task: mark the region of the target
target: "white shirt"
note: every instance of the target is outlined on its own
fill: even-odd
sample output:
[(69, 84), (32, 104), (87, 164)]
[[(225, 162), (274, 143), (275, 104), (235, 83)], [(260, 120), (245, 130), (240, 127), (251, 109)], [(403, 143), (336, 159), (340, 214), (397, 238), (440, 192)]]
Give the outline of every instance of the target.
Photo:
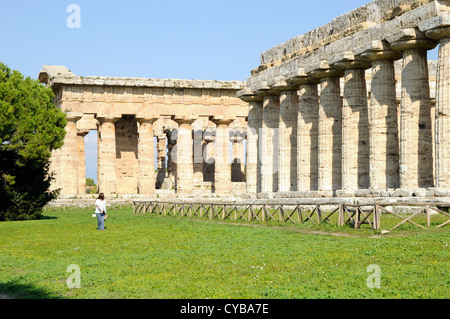
[[(97, 199), (95, 203), (96, 208), (95, 209), (95, 213), (97, 214), (106, 213), (106, 201), (104, 200)], [(100, 210), (101, 208), (101, 212)]]

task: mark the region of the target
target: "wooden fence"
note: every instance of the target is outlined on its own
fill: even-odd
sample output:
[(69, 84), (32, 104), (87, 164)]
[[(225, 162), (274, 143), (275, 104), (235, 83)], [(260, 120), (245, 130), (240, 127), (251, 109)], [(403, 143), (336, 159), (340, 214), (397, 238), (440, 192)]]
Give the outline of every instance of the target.
[[(217, 202), (188, 202), (156, 201), (133, 201), (133, 212), (137, 214), (148, 213), (152, 214), (169, 215), (194, 218), (204, 218), (235, 221), (239, 220), (264, 222), (273, 221), (285, 223), (311, 223), (315, 224), (334, 223), (340, 226), (350, 225), (358, 230), (364, 223), (374, 230), (381, 230), (382, 216), (389, 215), (395, 216), (400, 222), (388, 230), (393, 230), (404, 224), (409, 223), (423, 229), (433, 227), (440, 228), (450, 223), (450, 215), (447, 210), (450, 204), (440, 203), (379, 203), (349, 204), (336, 202), (321, 203), (281, 204), (266, 202), (231, 203)], [(449, 218), (437, 225), (432, 225), (431, 219), (435, 215), (443, 215)], [(413, 217), (426, 215), (426, 223), (422, 224), (413, 221)], [(411, 213), (403, 214), (395, 211), (395, 207), (411, 211)], [(331, 217), (337, 214), (337, 221), (331, 222)]]

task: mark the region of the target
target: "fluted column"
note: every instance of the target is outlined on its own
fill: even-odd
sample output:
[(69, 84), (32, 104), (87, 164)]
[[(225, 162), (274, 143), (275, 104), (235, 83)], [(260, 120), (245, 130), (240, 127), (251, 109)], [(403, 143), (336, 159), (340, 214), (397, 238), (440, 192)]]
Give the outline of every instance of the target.
[(229, 124), (234, 120), (231, 119), (215, 117), (211, 119), (216, 125), (215, 152), (214, 192), (218, 194), (226, 194), (232, 191), (231, 175), (230, 142), (230, 135)]
[(439, 41), (439, 54), (438, 63), (437, 86), (435, 120), (435, 187), (441, 189), (450, 189), (450, 101), (450, 15), (444, 15), (424, 22), (418, 25), (421, 31), (425, 31), (426, 36), (434, 40)]
[(139, 194), (153, 194), (155, 191), (156, 178), (155, 167), (155, 151), (153, 125), (156, 119), (143, 117), (137, 117), (136, 119), (139, 123), (139, 127), (138, 132), (139, 136), (138, 145), (138, 183), (137, 188)]
[(205, 130), (203, 137), (204, 142), (203, 149), (203, 181), (210, 182), (214, 182), (215, 160), (215, 131), (215, 127), (208, 126)]
[(78, 194), (78, 167), (77, 144), (77, 122), (82, 116), (81, 114), (69, 113), (66, 116), (67, 124), (65, 128), (66, 134), (64, 139), (64, 143), (61, 149), (59, 157), (59, 181), (58, 183), (61, 188), (61, 195), (74, 195)]
[(119, 115), (114, 115), (97, 115), (97, 119), (99, 120), (98, 133), (98, 153), (97, 151), (98, 160), (97, 179), (99, 192), (101, 192), (108, 196), (112, 194), (116, 194), (117, 190), (116, 160), (116, 144), (115, 123), (122, 117)]
[(160, 189), (163, 183), (165, 179), (166, 173), (166, 144), (167, 138), (165, 134), (160, 134), (158, 135), (157, 136), (157, 166), (156, 187)]
[(246, 168), (246, 185), (247, 193), (254, 195), (260, 192), (260, 173), (259, 144), (262, 115), (263, 106), (262, 99), (263, 98), (253, 95), (247, 100), (249, 103), (247, 139)]
[(275, 95), (265, 95), (263, 99), (263, 105), (262, 124), (260, 142), (261, 177), (261, 193), (269, 193), (276, 192), (278, 188), (278, 136), (279, 114), (279, 96)]
[(401, 55), (398, 52), (391, 50), (386, 42), (378, 41), (374, 41), (362, 52), (361, 57), (371, 62), (371, 90), (368, 128), (369, 126), (369, 143), (370, 147), (369, 176), (370, 184), (369, 188), (375, 190), (394, 189), (399, 187), (399, 154), (397, 102), (396, 95), (395, 77), (394, 60), (399, 59)]
[(278, 143), (279, 147), (278, 152), (278, 158), (279, 162), (278, 169), (278, 191), (281, 192), (297, 191), (297, 163), (296, 159), (297, 149), (297, 120), (298, 98), (297, 90), (291, 90), (285, 90), (281, 91), (279, 100), (280, 102), (279, 128), (278, 133)]
[(231, 140), (233, 148), (232, 167), (232, 182), (244, 182), (244, 147), (245, 131), (242, 129), (235, 129)]
[(341, 150), (342, 140), (342, 123), (341, 119), (342, 103), (340, 91), (340, 78), (343, 72), (339, 70), (329, 67), (327, 63), (322, 61), (318, 68), (308, 73), (309, 75), (320, 79), (319, 123), (318, 128), (318, 190), (322, 192), (325, 196), (333, 196), (333, 191), (341, 189), (342, 167), (342, 154)]
[(176, 192), (179, 194), (193, 194), (193, 139), (192, 124), (195, 120), (195, 118), (183, 117), (173, 117), (173, 120), (179, 124), (178, 131), (178, 135), (176, 147), (176, 186)]
[(50, 161), (50, 164), (49, 171), (52, 175), (53, 179), (50, 188), (52, 190), (56, 190), (60, 188), (60, 178), (61, 174), (60, 169), (60, 165), (61, 149), (52, 150)]
[(171, 189), (174, 187), (176, 178), (176, 147), (174, 151), (174, 149), (176, 142), (177, 135), (176, 130), (165, 130), (167, 138), (167, 173), (164, 181), (162, 185), (162, 189)]
[(369, 142), (368, 119), (368, 105), (365, 75), (365, 70), (370, 66), (367, 62), (355, 59), (352, 52), (346, 52), (338, 56), (338, 62), (333, 64), (336, 69), (344, 70), (344, 79), (342, 111), (342, 194), (346, 195), (353, 196), (356, 189), (367, 189), (369, 186)]
[(400, 188), (411, 191), (418, 188), (423, 188), (433, 186), (433, 161), (432, 144), (431, 121), (431, 106), (428, 71), (427, 50), (434, 48), (436, 44), (435, 42), (426, 38), (423, 33), (416, 29), (406, 29), (387, 37), (387, 41), (391, 44), (391, 48), (402, 53), (402, 90), (400, 112), (400, 151), (399, 168)]
[(297, 75), (287, 82), (298, 85), (297, 129), (297, 190), (302, 192), (314, 190), (317, 190), (318, 186), (318, 123), (319, 105), (318, 86), (319, 80), (307, 75), (304, 69), (299, 69)]
[(193, 179), (194, 183), (197, 187), (201, 185), (203, 181), (203, 162), (204, 164), (203, 155), (203, 127), (197, 126), (199, 127), (193, 128), (193, 168), (194, 172)]
[(89, 130), (84, 130), (82, 131), (78, 131), (77, 134), (77, 144), (78, 166), (78, 194), (86, 194), (86, 169), (85, 146), (85, 142), (84, 138), (89, 132)]

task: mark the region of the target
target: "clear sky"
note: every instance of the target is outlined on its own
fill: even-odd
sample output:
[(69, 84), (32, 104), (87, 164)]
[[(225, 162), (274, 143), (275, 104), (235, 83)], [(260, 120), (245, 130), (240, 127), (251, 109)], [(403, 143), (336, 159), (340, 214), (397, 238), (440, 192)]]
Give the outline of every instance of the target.
[[(250, 70), (258, 66), (261, 53), (296, 36), (328, 23), (334, 18), (370, 2), (366, 0), (323, 0), (319, 1), (303, 0), (209, 0), (195, 0), (187, 1), (175, 0), (157, 1), (147, 0), (111, 1), (63, 0), (30, 1), (20, 0), (9, 1), (3, 0), (0, 6), (0, 61), (28, 76), (36, 79), (43, 65), (64, 65), (76, 75), (217, 80), (246, 80), (250, 74)], [(95, 137), (90, 134), (86, 138), (87, 150), (87, 176), (96, 179), (95, 148)], [(71, 3), (80, 7), (80, 28), (68, 28), (67, 19), (73, 13), (66, 10)]]

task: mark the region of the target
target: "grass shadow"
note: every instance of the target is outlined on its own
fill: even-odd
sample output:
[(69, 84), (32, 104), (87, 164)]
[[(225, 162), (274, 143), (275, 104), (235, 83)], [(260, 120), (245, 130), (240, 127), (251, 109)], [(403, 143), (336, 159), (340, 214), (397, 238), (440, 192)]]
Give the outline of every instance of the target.
[(11, 281), (4, 283), (0, 283), (0, 295), (4, 295), (11, 299), (63, 299), (63, 297), (54, 294), (41, 288), (37, 288), (30, 284), (23, 284), (16, 281)]

